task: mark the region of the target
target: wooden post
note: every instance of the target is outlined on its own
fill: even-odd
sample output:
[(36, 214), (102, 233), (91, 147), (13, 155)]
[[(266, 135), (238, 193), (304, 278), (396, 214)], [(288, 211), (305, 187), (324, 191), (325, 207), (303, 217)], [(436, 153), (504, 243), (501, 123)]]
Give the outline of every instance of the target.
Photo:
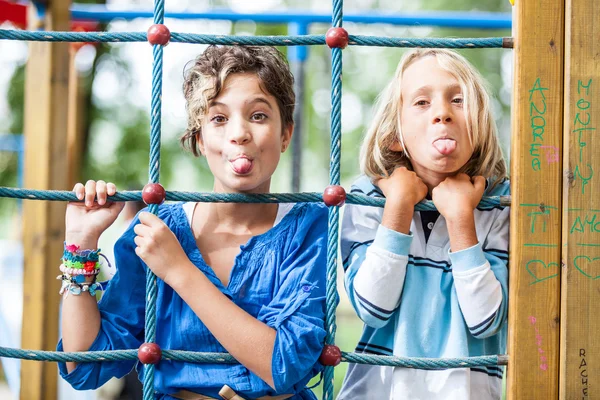
[(76, 182), (81, 182), (81, 164), (83, 156), (85, 144), (85, 125), (87, 112), (86, 107), (87, 91), (82, 83), (82, 79), (75, 65), (75, 60), (77, 49), (71, 46), (69, 51), (68, 112), (67, 135), (67, 149), (66, 154), (67, 158), (68, 178), (68, 184), (70, 189)]
[[(29, 57), (26, 68), (24, 133), (25, 137), (25, 187), (35, 189), (68, 189), (67, 161), (65, 154), (67, 147), (67, 109), (69, 65), (68, 43), (31, 42), (29, 46)], [(25, 201), (23, 208), (24, 284), (22, 347), (26, 349), (55, 350), (58, 335), (58, 321), (60, 298), (58, 294), (59, 283), (56, 278), (62, 252), (64, 236), (64, 218), (65, 204), (61, 202)], [(57, 394), (57, 368), (55, 363), (23, 361), (21, 369), (21, 399), (33, 400), (42, 399), (55, 399)], [(45, 30), (69, 31), (69, 0), (53, 0), (48, 4), (46, 17), (43, 23)]]
[(565, 267), (562, 277), (561, 302), (561, 342), (560, 399), (600, 399), (600, 318), (596, 311), (600, 298), (600, 182), (594, 171), (600, 171), (600, 140), (597, 136), (600, 132), (600, 31), (600, 3), (592, 0), (567, 0), (565, 7), (565, 52), (564, 163), (565, 175), (563, 189), (562, 261)]
[(514, 71), (511, 170), (512, 187), (509, 322), (509, 366), (507, 374), (507, 399), (554, 399), (558, 398), (559, 345), (561, 210), (561, 165), (563, 90), (564, 0), (527, 1), (516, 0), (513, 13), (514, 59)]

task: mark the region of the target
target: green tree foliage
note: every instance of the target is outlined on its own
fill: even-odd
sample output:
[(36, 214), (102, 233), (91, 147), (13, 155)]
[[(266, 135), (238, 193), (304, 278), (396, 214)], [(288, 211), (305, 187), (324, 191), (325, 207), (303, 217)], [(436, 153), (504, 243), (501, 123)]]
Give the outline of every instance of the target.
[[(82, 166), (81, 180), (98, 179), (113, 182), (120, 188), (128, 190), (141, 189), (148, 181), (150, 122), (148, 108), (141, 108), (126, 101), (113, 104), (95, 100), (94, 96), (90, 96), (88, 134), (85, 149), (86, 156), (83, 161)], [(129, 83), (132, 79), (129, 65), (121, 60), (120, 53), (123, 49), (107, 47), (97, 58), (88, 83), (91, 87), (92, 82), (98, 70), (104, 68), (117, 69), (120, 81), (126, 84), (118, 89), (126, 94), (131, 88)], [(172, 175), (171, 161), (178, 152), (178, 145), (172, 141), (162, 141), (161, 146), (161, 180), (168, 183)], [(108, 143), (103, 138), (110, 131), (109, 145), (113, 150), (112, 155), (100, 150)]]

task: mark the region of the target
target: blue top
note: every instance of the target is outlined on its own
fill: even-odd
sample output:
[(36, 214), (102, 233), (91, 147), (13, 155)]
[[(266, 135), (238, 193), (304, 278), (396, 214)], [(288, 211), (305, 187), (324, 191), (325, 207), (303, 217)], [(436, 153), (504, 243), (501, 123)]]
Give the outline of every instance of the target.
[[(272, 358), (272, 370), (276, 392), (261, 379), (242, 365), (220, 364), (200, 364), (163, 360), (156, 365), (155, 390), (165, 395), (185, 389), (219, 399), (218, 392), (225, 383), (239, 394), (252, 398), (268, 395), (295, 393), (294, 399), (317, 399), (305, 386), (309, 380), (323, 369), (318, 360), (325, 339), (324, 320), (326, 308), (326, 287), (327, 209), (323, 204), (295, 204), (281, 222), (263, 234), (251, 238), (247, 244), (241, 246), (231, 271), (229, 284), (226, 288), (203, 259), (181, 204), (160, 206), (159, 216), (175, 234), (189, 258), (210, 280), (219, 289), (239, 307), (277, 331)], [(98, 305), (101, 315), (101, 328), (89, 351), (99, 351), (138, 348), (144, 340), (145, 276), (146, 266), (135, 254), (134, 234), (133, 228), (139, 221), (137, 217), (116, 244), (114, 249), (117, 271)], [(227, 352), (191, 309), (172, 288), (158, 279), (156, 343), (163, 349), (205, 352)], [(123, 377), (133, 368), (135, 361), (79, 363), (71, 373), (67, 373), (65, 363), (59, 363), (60, 374), (75, 388), (81, 390), (97, 388), (113, 377)], [(144, 366), (138, 362), (137, 369), (143, 381)], [(63, 351), (61, 339), (56, 349)]]

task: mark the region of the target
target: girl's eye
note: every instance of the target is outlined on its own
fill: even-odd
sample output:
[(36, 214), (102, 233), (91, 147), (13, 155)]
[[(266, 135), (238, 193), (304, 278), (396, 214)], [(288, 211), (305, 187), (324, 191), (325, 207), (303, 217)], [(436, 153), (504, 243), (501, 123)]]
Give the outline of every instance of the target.
[(266, 119), (267, 117), (267, 115), (263, 113), (256, 113), (252, 115), (251, 119), (254, 121), (262, 121)]
[(216, 115), (211, 118), (210, 121), (216, 123), (223, 123), (227, 120), (226, 119), (224, 116), (220, 115)]
[(457, 97), (459, 98), (454, 98), (452, 101), (453, 103), (458, 104), (463, 104), (463, 98)]
[(428, 104), (429, 103), (425, 100), (420, 100), (416, 102), (415, 105), (420, 106), (424, 106)]

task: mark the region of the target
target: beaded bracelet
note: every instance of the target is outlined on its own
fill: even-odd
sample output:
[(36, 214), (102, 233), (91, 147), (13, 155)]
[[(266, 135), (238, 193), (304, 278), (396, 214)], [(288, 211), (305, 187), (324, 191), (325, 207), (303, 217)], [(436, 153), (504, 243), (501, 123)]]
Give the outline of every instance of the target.
[[(102, 289), (101, 285), (94, 280), (93, 282), (78, 282), (73, 278), (68, 275), (60, 275), (56, 278), (62, 280), (61, 290), (60, 288), (59, 293), (61, 296), (66, 292), (68, 297), (68, 293), (79, 296), (83, 292), (89, 292), (91, 296), (95, 296), (97, 291)], [(84, 277), (80, 275), (76, 278)]]
[(68, 267), (67, 265), (63, 264), (61, 264), (59, 268), (61, 272), (72, 276), (77, 275), (90, 276), (97, 275), (101, 272), (100, 271), (99, 269), (92, 269), (92, 270), (77, 268)]

